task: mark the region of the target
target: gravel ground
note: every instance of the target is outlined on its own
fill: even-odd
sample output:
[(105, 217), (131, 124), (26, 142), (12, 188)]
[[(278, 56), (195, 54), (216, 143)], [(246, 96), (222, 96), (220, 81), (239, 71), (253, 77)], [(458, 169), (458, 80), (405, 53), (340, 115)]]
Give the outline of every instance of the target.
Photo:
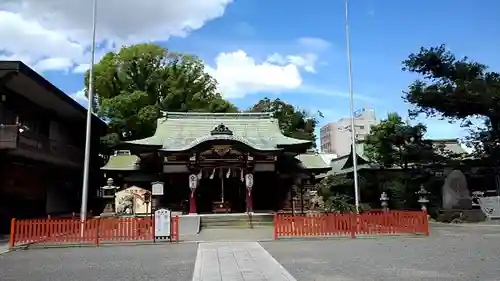
[(165, 245), (129, 246), (87, 247), (81, 248), (35, 249), (17, 251), (0, 256), (0, 280), (6, 281), (90, 281), (88, 280), (105, 281), (111, 280), (116, 281), (137, 281), (144, 280), (153, 281), (158, 280), (191, 281), (197, 248), (197, 244), (164, 244)]
[(301, 241), (289, 241), (261, 243), (297, 280), (306, 281), (366, 281), (382, 280), (387, 281), (400, 281), (404, 280), (421, 281), (425, 280), (454, 281), (470, 281), (474, 280), (489, 281), (500, 281), (500, 227), (440, 227), (432, 229), (431, 237), (415, 238), (395, 238), (391, 237), (374, 239)]

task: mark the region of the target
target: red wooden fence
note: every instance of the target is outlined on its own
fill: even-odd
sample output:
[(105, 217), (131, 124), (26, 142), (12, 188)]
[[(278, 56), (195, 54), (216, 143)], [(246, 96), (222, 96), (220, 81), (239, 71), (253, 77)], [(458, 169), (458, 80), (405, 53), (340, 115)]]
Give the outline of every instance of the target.
[[(33, 244), (86, 244), (99, 246), (102, 243), (145, 241), (154, 241), (154, 219), (147, 217), (143, 218), (100, 218), (90, 219), (84, 222), (77, 219), (44, 219), (22, 220), (12, 219), (10, 239), (9, 243), (11, 248), (18, 246)], [(171, 221), (172, 241), (179, 241), (179, 219), (176, 215)]]
[(357, 236), (370, 235), (386, 235), (407, 233), (411, 233), (429, 235), (429, 227), (427, 214), (423, 212), (413, 211), (392, 211), (385, 213), (349, 214), (299, 214), (294, 216), (286, 214), (275, 214), (274, 231), (274, 238), (278, 239), (282, 237), (324, 237), (347, 236), (353, 238)]

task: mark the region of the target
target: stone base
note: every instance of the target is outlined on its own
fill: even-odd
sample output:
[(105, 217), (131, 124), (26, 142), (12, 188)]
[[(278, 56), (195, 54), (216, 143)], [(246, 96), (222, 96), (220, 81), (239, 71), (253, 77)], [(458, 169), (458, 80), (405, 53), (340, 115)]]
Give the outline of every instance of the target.
[(117, 215), (113, 212), (104, 212), (100, 214), (101, 219), (102, 218), (107, 217), (114, 217)]
[(451, 222), (478, 222), (485, 221), (486, 217), (483, 212), (479, 209), (452, 209), (450, 210), (441, 210), (439, 215), (437, 221), (450, 223)]
[(107, 203), (105, 206), (103, 211), (101, 212), (107, 214), (112, 213), (114, 214), (115, 212), (114, 207), (112, 203)]

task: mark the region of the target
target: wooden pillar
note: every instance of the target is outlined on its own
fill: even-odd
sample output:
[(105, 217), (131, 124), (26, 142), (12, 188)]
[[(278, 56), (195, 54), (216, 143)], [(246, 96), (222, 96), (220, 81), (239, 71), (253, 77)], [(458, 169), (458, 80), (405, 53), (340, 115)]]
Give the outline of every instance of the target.
[(246, 194), (247, 211), (248, 212), (253, 212), (253, 199), (251, 189), (249, 192), (248, 188)]
[(189, 214), (196, 214), (197, 212), (196, 203), (196, 199), (194, 193), (195, 192), (191, 192), (189, 204)]

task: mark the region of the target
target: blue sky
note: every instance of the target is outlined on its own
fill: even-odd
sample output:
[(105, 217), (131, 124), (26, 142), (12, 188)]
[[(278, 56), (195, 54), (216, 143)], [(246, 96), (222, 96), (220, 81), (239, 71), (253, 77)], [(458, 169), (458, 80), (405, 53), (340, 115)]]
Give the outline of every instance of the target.
[[(190, 7), (179, 8), (178, 12), (188, 15), (180, 24), (185, 24), (189, 21), (191, 25), (177, 36), (174, 31), (164, 35), (159, 31), (134, 41), (119, 29), (112, 26), (115, 22), (103, 20), (100, 40), (129, 43), (154, 41), (175, 51), (191, 53), (199, 56), (206, 61), (211, 70), (228, 92), (229, 99), (241, 108), (248, 108), (262, 97), (279, 98), (312, 112), (319, 110), (325, 114), (321, 124), (336, 120), (349, 114), (347, 65), (345, 41), (344, 0), (297, 0), (291, 1), (275, 0), (271, 1), (257, 0), (207, 0), (218, 3), (212, 14), (204, 18), (202, 24), (191, 24), (199, 13)], [(356, 98), (355, 107), (371, 106), (375, 109), (379, 118), (384, 118), (390, 110), (406, 115), (408, 107), (401, 98), (402, 93), (415, 77), (401, 71), (401, 62), (412, 52), (418, 51), (421, 46), (434, 46), (444, 43), (458, 56), (466, 55), (488, 65), (494, 70), (499, 70), (500, 62), (497, 54), (500, 47), (500, 37), (494, 35), (499, 24), (500, 1), (446, 0), (395, 1), (381, 0), (350, 0), (350, 23), (354, 90)], [(72, 58), (71, 66), (55, 68), (36, 67), (40, 60), (50, 58), (49, 53), (34, 59), (27, 54), (16, 54), (0, 43), (4, 55), (13, 55), (17, 58), (29, 57), (32, 65), (48, 79), (67, 93), (73, 95), (83, 88), (82, 75), (73, 67), (78, 64), (84, 65), (88, 60), (88, 42), (72, 33), (67, 37), (87, 48), (81, 58)], [(422, 120), (428, 125), (428, 136), (434, 138), (453, 138), (463, 136), (465, 132), (456, 125), (437, 120)], [(23, 10), (0, 6), (6, 12), (19, 15), (25, 20), (39, 23), (48, 29), (67, 34), (68, 29), (57, 28), (55, 20), (50, 26), (42, 20)], [(237, 52), (257, 66), (266, 63), (283, 72), (265, 72), (263, 68), (257, 71), (243, 70), (242, 64), (233, 63)], [(135, 16), (132, 20), (142, 22), (146, 19)], [(98, 50), (101, 55), (110, 48)], [(101, 17), (112, 9), (100, 12)], [(254, 80), (251, 76), (264, 73)], [(48, 9), (59, 11), (53, 7), (44, 7)], [(17, 38), (8, 33), (7, 38)], [(130, 11), (138, 10), (136, 5)], [(247, 72), (247, 78), (241, 78)], [(297, 61), (298, 57), (306, 60)]]

